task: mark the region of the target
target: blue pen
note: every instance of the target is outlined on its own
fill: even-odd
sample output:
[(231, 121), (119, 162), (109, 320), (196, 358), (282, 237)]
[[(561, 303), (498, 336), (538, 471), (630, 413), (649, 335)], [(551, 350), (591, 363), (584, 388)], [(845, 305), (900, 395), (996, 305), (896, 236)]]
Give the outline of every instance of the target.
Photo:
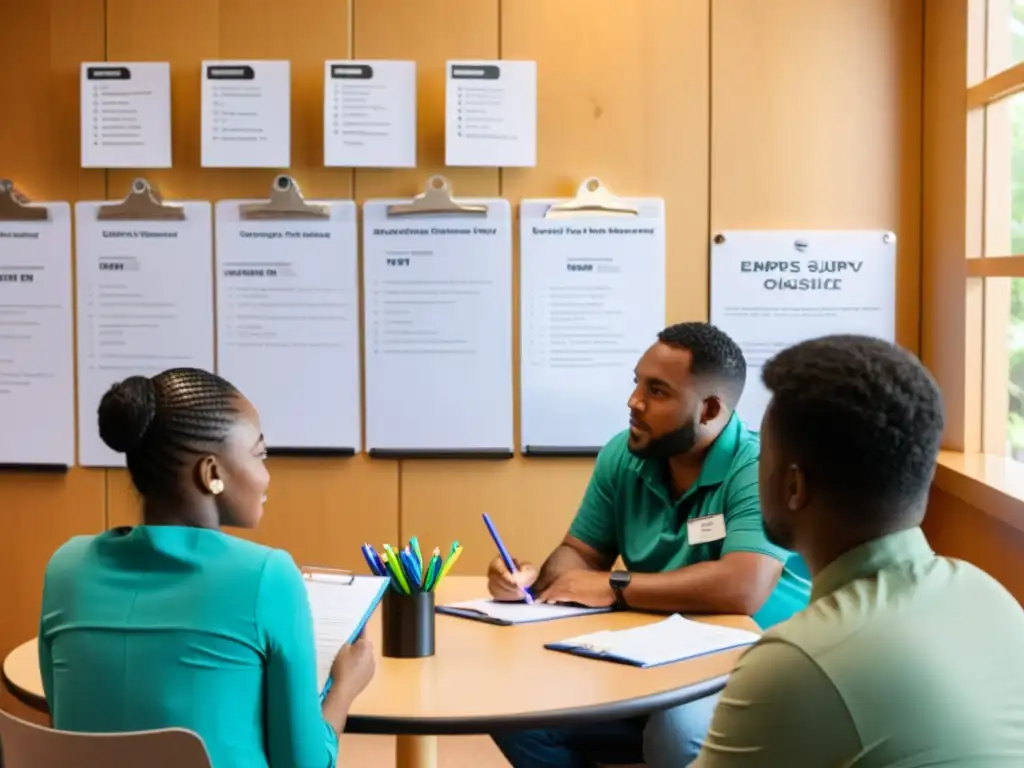
[[(499, 551), (499, 553), (509, 572), (514, 574), (518, 572), (513, 560), (502, 541), (495, 527), (486, 512), (482, 516), (486, 526)], [(534, 601), (533, 595), (528, 588), (523, 588), (525, 599), (524, 601), (531, 605)]]
[(376, 560), (376, 553), (372, 550), (368, 544), (364, 544), (361, 548), (364, 558), (369, 566), (372, 573), (377, 576), (385, 576), (386, 574), (381, 571)]
[(421, 579), (419, 569), (417, 565), (415, 557), (411, 552), (403, 550), (399, 556), (408, 581), (410, 586), (410, 592), (414, 589), (419, 590), (421, 583)]

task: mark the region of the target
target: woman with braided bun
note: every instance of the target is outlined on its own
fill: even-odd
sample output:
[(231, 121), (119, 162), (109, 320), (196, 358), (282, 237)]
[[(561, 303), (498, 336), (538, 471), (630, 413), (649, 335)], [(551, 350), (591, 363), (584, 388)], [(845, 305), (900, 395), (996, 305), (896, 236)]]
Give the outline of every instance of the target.
[(149, 378), (135, 375), (113, 386), (99, 403), (99, 432), (106, 445), (125, 454), (128, 470), (142, 501), (143, 524), (71, 539), (54, 554), (46, 570), (38, 651), (44, 688), (55, 729), (82, 732), (123, 732), (175, 727), (190, 729), (202, 738), (215, 768), (329, 768), (337, 762), (338, 743), (352, 700), (366, 687), (374, 671), (373, 651), (365, 639), (341, 649), (332, 668), (333, 684), (322, 703), (318, 695), (312, 618), (301, 573), (288, 553), (222, 533), (222, 525), (253, 529), (261, 518), (269, 481), (265, 443), (256, 409), (236, 388), (219, 376), (203, 370), (180, 367)]

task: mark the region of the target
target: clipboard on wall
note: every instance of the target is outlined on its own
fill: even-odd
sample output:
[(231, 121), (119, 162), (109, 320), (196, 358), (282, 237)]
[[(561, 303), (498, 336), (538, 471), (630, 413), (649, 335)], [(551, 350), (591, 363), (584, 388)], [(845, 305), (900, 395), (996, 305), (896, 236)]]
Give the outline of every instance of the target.
[[(510, 459), (514, 454), (512, 403), (512, 268), (511, 205), (502, 198), (456, 199), (449, 180), (436, 174), (427, 179), (424, 190), (408, 201), (367, 201), (363, 208), (365, 350), (368, 454), (374, 458), (423, 459)], [(413, 381), (417, 392), (389, 389)], [(489, 337), (483, 341), (479, 335), (485, 326)]]
[(133, 180), (129, 193), (120, 201), (99, 206), (97, 213), (97, 221), (182, 221), (186, 219), (184, 206), (165, 202), (158, 189), (145, 178), (140, 177)]
[(356, 575), (350, 571), (311, 566), (305, 566), (300, 569), (305, 584), (314, 626), (318, 682), (322, 698), (331, 687), (330, 670), (337, 653), (343, 645), (353, 643), (361, 634), (383, 598), (390, 583), (390, 577)]
[(186, 367), (215, 371), (212, 222), (210, 202), (203, 200), (168, 201), (147, 177), (134, 178), (124, 199), (112, 201), (77, 201), (75, 207), (77, 347), (78, 457), (82, 467), (125, 467), (125, 456), (109, 448), (99, 437), (94, 409), (113, 382), (131, 375), (155, 375), (166, 369)]
[[(237, 384), (261, 408), (270, 456), (307, 457), (352, 457), (359, 451), (362, 436), (357, 215), (353, 200), (307, 202), (297, 181), (286, 173), (274, 177), (266, 201), (221, 200), (216, 203), (216, 248), (217, 360), (220, 373)], [(267, 376), (266, 369), (288, 370), (291, 376)]]
[[(26, 225), (42, 225), (53, 226), (55, 217), (49, 206), (32, 203), (30, 199), (17, 188), (11, 179), (0, 179), (0, 224), (7, 223)], [(0, 472), (11, 471), (50, 473), (66, 473), (69, 468), (69, 462), (37, 461), (0, 461)], [(29, 267), (20, 265), (3, 269), (6, 278), (8, 268), (12, 277), (20, 277), (19, 273), (31, 275), (42, 265)], [(58, 218), (66, 222), (68, 231), (67, 256), (70, 259), (70, 216), (69, 209), (65, 203), (59, 203), (65, 210)], [(22, 435), (22, 427), (27, 426), (7, 423), (4, 428), (11, 434)], [(72, 458), (74, 451), (74, 440), (72, 436), (71, 451)], [(72, 392), (68, 394), (73, 402), (74, 396), (72, 383)], [(73, 356), (73, 351), (68, 349), (69, 358)], [(70, 417), (73, 426), (74, 418), (73, 411)], [(70, 294), (67, 298), (70, 307)], [(37, 231), (36, 236), (42, 233)], [(70, 274), (70, 262), (68, 268)]]
[(525, 457), (595, 457), (610, 438), (626, 427), (622, 415), (629, 392), (630, 370), (665, 324), (664, 201), (658, 198), (619, 198), (597, 177), (588, 177), (578, 185), (575, 196), (565, 200), (522, 200), (520, 208), (520, 367), (521, 445)]

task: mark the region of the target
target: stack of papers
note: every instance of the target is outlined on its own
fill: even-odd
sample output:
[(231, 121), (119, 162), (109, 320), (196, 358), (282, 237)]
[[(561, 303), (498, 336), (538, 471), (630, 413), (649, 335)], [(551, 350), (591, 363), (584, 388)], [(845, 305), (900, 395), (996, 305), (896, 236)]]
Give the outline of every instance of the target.
[(572, 605), (566, 605), (539, 603), (528, 604), (524, 602), (502, 602), (489, 599), (476, 599), (436, 607), (437, 612), (505, 626), (545, 621), (598, 613), (609, 612), (611, 608), (591, 608)]
[(343, 645), (354, 642), (379, 604), (390, 582), (388, 578), (361, 576), (345, 578), (316, 574), (305, 581), (314, 625), (318, 683), (322, 691), (326, 688), (334, 658)]
[(545, 645), (548, 649), (647, 668), (754, 644), (759, 640), (759, 635), (753, 632), (690, 620), (678, 615), (673, 615), (662, 621), (626, 630), (597, 632)]

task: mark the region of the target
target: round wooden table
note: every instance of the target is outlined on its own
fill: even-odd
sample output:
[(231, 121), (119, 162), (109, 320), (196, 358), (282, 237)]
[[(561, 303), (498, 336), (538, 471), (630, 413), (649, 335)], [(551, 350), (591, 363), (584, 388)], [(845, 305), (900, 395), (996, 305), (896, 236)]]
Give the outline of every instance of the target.
[[(436, 655), (423, 659), (380, 658), (381, 627), (378, 611), (367, 625), (367, 636), (374, 642), (378, 656), (376, 675), (366, 691), (356, 700), (347, 722), (347, 732), (397, 735), (397, 763), (400, 768), (433, 768), (436, 764), (436, 736), (477, 734), (533, 728), (554, 728), (571, 724), (628, 718), (683, 704), (718, 692), (743, 650), (739, 649), (647, 670), (545, 650), (544, 643), (604, 629), (623, 629), (661, 620), (662, 616), (630, 612), (599, 614), (533, 624), (505, 627), (444, 615), (436, 616)], [(34, 639), (13, 650), (3, 662), (3, 681), (17, 699), (38, 710), (46, 712)], [(449, 577), (442, 583), (437, 596), (438, 604), (486, 596), (486, 581), (481, 577)], [(744, 616), (699, 616), (699, 620), (758, 632), (753, 620)]]

